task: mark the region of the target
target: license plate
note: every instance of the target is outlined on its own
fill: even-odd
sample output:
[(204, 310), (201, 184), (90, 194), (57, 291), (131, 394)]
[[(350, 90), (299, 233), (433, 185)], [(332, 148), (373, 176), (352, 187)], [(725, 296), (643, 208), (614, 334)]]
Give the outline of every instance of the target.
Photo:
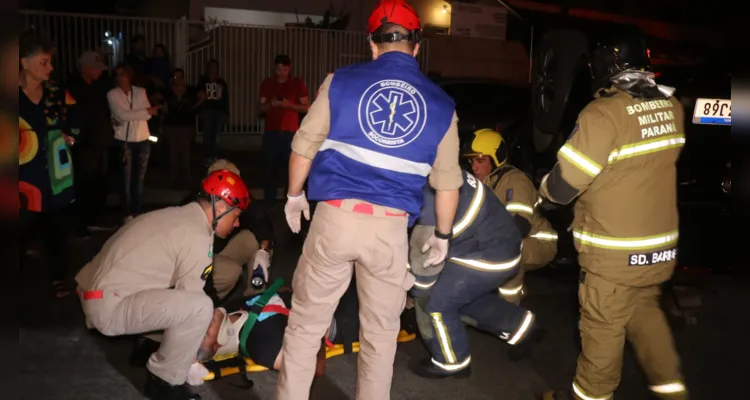
[(720, 125), (731, 125), (731, 100), (721, 99), (712, 99), (698, 98), (696, 101), (692, 122), (695, 124)]

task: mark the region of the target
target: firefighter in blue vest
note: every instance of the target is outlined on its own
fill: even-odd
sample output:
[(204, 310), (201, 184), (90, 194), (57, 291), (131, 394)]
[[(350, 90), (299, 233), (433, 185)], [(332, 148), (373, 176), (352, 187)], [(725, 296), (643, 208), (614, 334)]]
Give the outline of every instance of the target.
[(420, 21), (414, 10), (404, 0), (381, 0), (367, 21), (373, 61), (339, 69), (326, 78), (293, 140), (289, 168), (289, 191), (284, 213), (292, 232), (299, 232), (302, 213), (309, 220), (309, 206), (302, 187), (309, 174), (308, 189), (310, 199), (318, 202), (293, 280), (294, 297), (282, 350), (284, 359), (277, 385), (276, 398), (280, 400), (308, 399), (321, 338), (328, 327), (337, 304), (355, 272), (360, 305), (360, 353), (358, 359), (357, 399), (389, 399), (400, 318), (413, 277), (408, 272), (408, 229), (419, 216), (423, 201), (423, 187), (427, 181), (435, 189), (436, 227), (425, 244), (426, 264), (438, 264), (445, 258), (458, 202), (458, 190), (463, 181), (458, 157), (459, 145), (454, 101), (421, 72), (415, 57), (419, 50)]
[(421, 249), (429, 231), (434, 229), (436, 213), (432, 206), (435, 191), (425, 186), (425, 203), (411, 239), (411, 271), (417, 277), (412, 291), (415, 301), (419, 330), (433, 357), (410, 365), (411, 370), (424, 378), (467, 377), (471, 371), (471, 359), (468, 336), (463, 322), (497, 336), (512, 346), (509, 355), (514, 361), (527, 356), (532, 346), (542, 338), (545, 330), (537, 329), (534, 314), (496, 295), (496, 289), (516, 275), (521, 267), (522, 237), (510, 213), (489, 188), (468, 172), (464, 172), (464, 183), (461, 187), (457, 214), (453, 225), (448, 256), (443, 265), (423, 267)]

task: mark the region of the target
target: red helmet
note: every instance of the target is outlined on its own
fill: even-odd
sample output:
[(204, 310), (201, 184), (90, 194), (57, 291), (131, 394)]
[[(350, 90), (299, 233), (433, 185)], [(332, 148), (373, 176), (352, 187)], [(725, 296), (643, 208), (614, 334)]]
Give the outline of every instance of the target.
[(250, 198), (248, 189), (246, 185), (239, 175), (227, 170), (217, 170), (209, 174), (202, 182), (202, 189), (205, 194), (216, 196), (230, 205), (238, 207), (242, 210), (246, 210), (250, 203)]
[(380, 0), (372, 12), (368, 20), (368, 34), (371, 34), (383, 25), (387, 23), (395, 24), (403, 27), (409, 31), (419, 30), (421, 28), (419, 18), (415, 10), (404, 0)]

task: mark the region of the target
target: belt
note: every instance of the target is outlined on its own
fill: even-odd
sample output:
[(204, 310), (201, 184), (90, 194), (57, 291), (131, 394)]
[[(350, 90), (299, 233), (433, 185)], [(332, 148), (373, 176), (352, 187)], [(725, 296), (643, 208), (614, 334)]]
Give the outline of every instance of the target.
[(376, 216), (382, 216), (403, 217), (408, 215), (407, 213), (402, 211), (396, 212), (388, 211), (391, 210), (396, 210), (389, 207), (375, 205), (365, 202), (358, 202), (355, 200), (349, 200), (340, 199), (336, 200), (327, 200), (326, 203), (334, 207), (348, 210), (360, 214)]
[(103, 299), (103, 292), (100, 290), (85, 291), (81, 291), (77, 288), (76, 293), (80, 296), (81, 296), (83, 300), (102, 299)]

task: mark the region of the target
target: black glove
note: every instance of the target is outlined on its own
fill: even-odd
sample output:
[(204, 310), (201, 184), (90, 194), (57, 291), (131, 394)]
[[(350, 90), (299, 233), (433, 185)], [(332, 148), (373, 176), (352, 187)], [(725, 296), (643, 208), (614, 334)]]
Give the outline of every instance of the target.
[(543, 197), (539, 197), (536, 204), (535, 203), (535, 208), (543, 212), (544, 213), (552, 211), (556, 209), (562, 205), (555, 203), (554, 203)]

